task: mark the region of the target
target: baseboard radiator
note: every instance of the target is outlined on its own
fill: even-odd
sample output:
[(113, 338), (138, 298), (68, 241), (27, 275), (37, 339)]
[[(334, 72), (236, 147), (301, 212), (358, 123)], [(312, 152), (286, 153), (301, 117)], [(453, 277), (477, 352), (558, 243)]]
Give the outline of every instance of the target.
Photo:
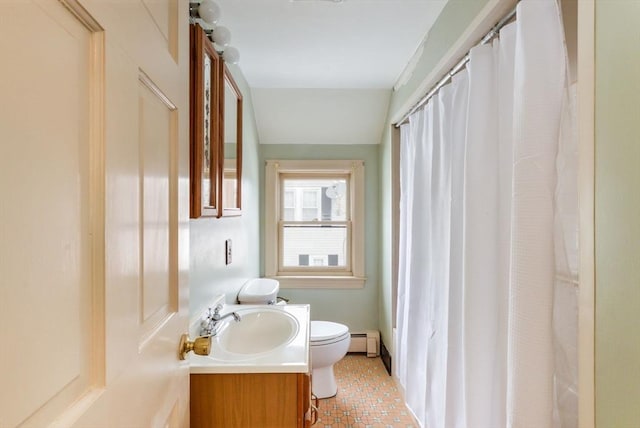
[(380, 336), (379, 331), (372, 330), (368, 330), (364, 332), (352, 332), (351, 337), (351, 343), (348, 352), (355, 353), (366, 353), (368, 357), (377, 357), (380, 353)]

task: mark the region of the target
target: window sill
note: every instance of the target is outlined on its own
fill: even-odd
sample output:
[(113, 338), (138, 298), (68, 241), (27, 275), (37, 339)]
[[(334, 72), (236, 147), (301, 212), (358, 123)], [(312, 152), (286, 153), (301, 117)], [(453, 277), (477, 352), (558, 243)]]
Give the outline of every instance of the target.
[(324, 289), (359, 289), (363, 288), (366, 281), (366, 277), (340, 276), (273, 276), (269, 277), (279, 281), (281, 289), (287, 288), (292, 289), (305, 289), (309, 288)]

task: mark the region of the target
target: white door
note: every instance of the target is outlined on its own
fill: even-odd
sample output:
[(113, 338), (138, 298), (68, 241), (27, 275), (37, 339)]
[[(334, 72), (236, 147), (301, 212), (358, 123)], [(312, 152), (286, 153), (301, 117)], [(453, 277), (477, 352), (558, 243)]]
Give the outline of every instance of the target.
[(188, 365), (177, 358), (179, 335), (187, 330), (188, 212), (188, 3), (177, 0), (0, 0), (0, 427), (30, 426), (123, 427), (188, 426)]

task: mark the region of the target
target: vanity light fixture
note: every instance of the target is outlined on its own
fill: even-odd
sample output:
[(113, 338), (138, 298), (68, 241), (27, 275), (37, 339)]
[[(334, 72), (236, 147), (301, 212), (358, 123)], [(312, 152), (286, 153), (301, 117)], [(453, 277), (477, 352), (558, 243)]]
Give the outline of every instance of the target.
[(220, 17), (220, 9), (218, 5), (212, 0), (204, 0), (199, 3), (195, 2), (189, 3), (190, 17), (194, 20), (198, 18), (211, 25), (215, 25), (218, 21)]
[(214, 30), (204, 30), (207, 37), (212, 41), (217, 52), (222, 55), (223, 58), (226, 63), (237, 64), (240, 56), (239, 51), (234, 47), (228, 45), (231, 37), (229, 30), (225, 27), (221, 26), (217, 26)]
[(223, 54), (223, 58), (225, 62), (233, 64), (237, 64), (239, 61), (239, 57), (240, 55), (238, 49), (235, 48), (230, 46), (227, 46), (224, 51)]
[(217, 24), (221, 16), (220, 7), (212, 0), (203, 0), (200, 2), (189, 2), (189, 9), (190, 23), (200, 23), (200, 26), (204, 29), (207, 36), (214, 44), (216, 51), (223, 56), (225, 62), (236, 65), (239, 61), (239, 50), (228, 45), (231, 39), (231, 34), (228, 28)]
[(211, 33), (211, 38), (214, 43), (221, 47), (227, 47), (230, 41), (231, 37), (231, 33), (226, 27), (222, 26), (216, 26)]

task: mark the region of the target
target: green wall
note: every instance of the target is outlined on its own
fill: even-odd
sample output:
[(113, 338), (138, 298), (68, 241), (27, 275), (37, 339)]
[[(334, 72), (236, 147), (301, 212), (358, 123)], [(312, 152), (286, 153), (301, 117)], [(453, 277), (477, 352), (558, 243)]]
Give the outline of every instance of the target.
[(448, 52), (461, 35), (467, 30), (471, 23), (489, 2), (489, 0), (449, 0), (445, 7), (429, 32), (425, 41), (423, 53), (411, 77), (406, 84), (393, 93), (389, 111), (389, 117), (394, 116), (403, 105), (416, 91), (425, 78), (432, 72), (438, 63)]
[(408, 83), (392, 94), (385, 132), (379, 148), (380, 172), (380, 208), (381, 230), (380, 261), (379, 326), (383, 342), (391, 349), (392, 343), (392, 329), (395, 323), (393, 311), (394, 299), (392, 279), (392, 211), (398, 208), (393, 206), (391, 198), (392, 190), (392, 126), (391, 121), (393, 117), (402, 112), (399, 111), (414, 94), (427, 76), (434, 68), (476, 17), (490, 1), (488, 0), (450, 0), (445, 7), (429, 33), (424, 45), (423, 53)]
[[(238, 67), (230, 65), (231, 71), (243, 94), (243, 145), (242, 216), (222, 218), (201, 218), (190, 221), (190, 317), (198, 317), (216, 295), (225, 294), (227, 302), (233, 302), (241, 286), (249, 279), (259, 276), (260, 247), (254, 244), (259, 240), (259, 196), (260, 192), (258, 170), (259, 144), (252, 103), (250, 89)], [(233, 261), (230, 265), (225, 265), (225, 239), (232, 239)]]
[(595, 199), (596, 287), (596, 424), (599, 428), (617, 427), (624, 428), (640, 427), (640, 140), (640, 2), (632, 0), (617, 1), (596, 1), (595, 75), (596, 79), (595, 97), (596, 187)]
[[(280, 296), (289, 298), (291, 303), (308, 303), (311, 307), (311, 319), (339, 322), (349, 326), (351, 331), (361, 331), (369, 329), (378, 330), (378, 263), (380, 230), (378, 217), (379, 195), (378, 186), (379, 182), (378, 171), (378, 145), (273, 145), (261, 145), (260, 176), (264, 187), (264, 161), (272, 159), (354, 159), (363, 160), (365, 164), (365, 272), (367, 280), (363, 289), (281, 289)], [(262, 222), (264, 218), (264, 191), (261, 195)], [(264, 233), (260, 244), (264, 247)], [(264, 276), (264, 266), (262, 262), (261, 271)], [(265, 229), (261, 222), (261, 230)]]

